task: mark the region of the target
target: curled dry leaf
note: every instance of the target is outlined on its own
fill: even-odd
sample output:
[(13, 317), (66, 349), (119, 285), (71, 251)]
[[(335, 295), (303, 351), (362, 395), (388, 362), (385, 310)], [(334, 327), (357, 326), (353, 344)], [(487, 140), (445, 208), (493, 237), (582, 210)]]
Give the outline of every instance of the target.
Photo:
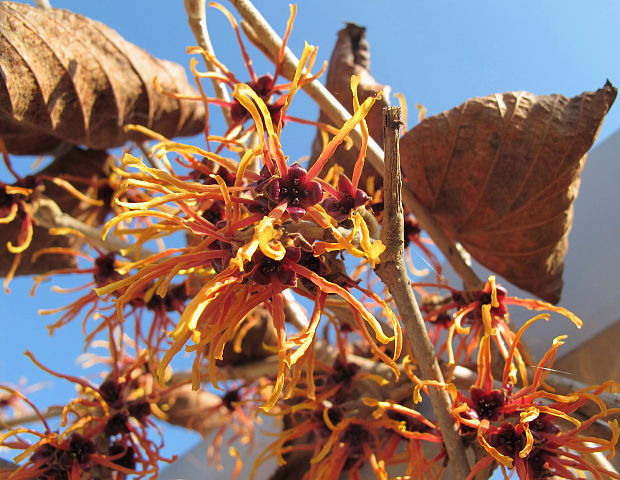
[(553, 303), (558, 302), (561, 295), (563, 263), (568, 244), (568, 235), (572, 221), (572, 205), (578, 192), (580, 174), (585, 163), (585, 155), (592, 145), (604, 117), (616, 97), (617, 89), (608, 82), (603, 88), (571, 98), (559, 95), (538, 96), (525, 92), (506, 93), (471, 99), (456, 108), (426, 119), (404, 135), (401, 141), (402, 169), (414, 192), (440, 222), (448, 235), (462, 244), (476, 260), (518, 286)]
[[(93, 188), (94, 180), (103, 180), (104, 186), (107, 177), (106, 166), (109, 156), (106, 151), (86, 150), (74, 146), (69, 152), (57, 158), (47, 167), (34, 174), (35, 176), (64, 177), (72, 179), (71, 184), (78, 190), (104, 202), (104, 206), (100, 207), (85, 204), (67, 191), (46, 179), (42, 180), (42, 194), (54, 201), (62, 211), (91, 226), (99, 226), (109, 211), (112, 191), (106, 185), (97, 191)], [(63, 268), (72, 268), (77, 265), (73, 255), (43, 254), (36, 261), (32, 262), (32, 257), (39, 249), (56, 247), (69, 248), (78, 248), (81, 242), (76, 236), (62, 235), (50, 235), (46, 229), (35, 225), (32, 242), (29, 248), (22, 253), (22, 259), (16, 275), (28, 275), (45, 273), (51, 270)], [(0, 278), (6, 275), (13, 261), (13, 254), (6, 250), (6, 244), (10, 241), (15, 242), (20, 228), (20, 221), (15, 221), (0, 227)], [(76, 177), (84, 181), (75, 181)]]
[(214, 430), (218, 429), (230, 421), (230, 411), (224, 406), (220, 397), (212, 393), (204, 391), (192, 391), (192, 385), (188, 384), (172, 389), (169, 394), (158, 403), (159, 407), (166, 415), (165, 419), (168, 423), (196, 431), (204, 437)]
[[(353, 109), (352, 104), (353, 100), (350, 83), (352, 75), (360, 75), (359, 96), (360, 102), (382, 91), (386, 91), (382, 98), (378, 100), (366, 118), (370, 135), (381, 147), (383, 143), (383, 123), (382, 108), (388, 105), (387, 98), (388, 87), (377, 83), (370, 74), (370, 49), (366, 37), (366, 28), (350, 23), (338, 32), (338, 37), (329, 62), (329, 68), (327, 73), (326, 86), (338, 101), (352, 113)], [(346, 151), (341, 145), (323, 169), (325, 173), (335, 162), (343, 167), (346, 174), (351, 178), (353, 168), (358, 156), (359, 150), (354, 147)], [(373, 176), (377, 179), (376, 186), (382, 185), (382, 173), (378, 173), (367, 161), (364, 167), (360, 183), (361, 187), (365, 188), (365, 179), (369, 176)], [(323, 148), (323, 141), (321, 133), (317, 132), (312, 148), (311, 164), (318, 158)], [(321, 110), (319, 121), (325, 123), (331, 123), (327, 115)]]
[(2, 1), (0, 7), (0, 132), (10, 152), (16, 154), (37, 154), (47, 152), (63, 142), (86, 146), (93, 149), (115, 148), (136, 135), (122, 130), (125, 124), (141, 124), (168, 137), (192, 135), (201, 132), (204, 126), (204, 108), (201, 102), (173, 98), (157, 91), (153, 82), (156, 76), (164, 91), (195, 96), (195, 90), (188, 84), (183, 68), (177, 64), (155, 58), (140, 48), (124, 40), (117, 32), (98, 22), (65, 10), (36, 8), (18, 3)]
[(302, 479), (309, 469), (311, 460), (313, 456), (311, 452), (303, 451), (294, 451), (284, 456), (286, 463), (278, 466), (275, 472), (270, 476), (268, 480), (285, 480)]
[[(259, 309), (251, 315), (247, 317), (246, 321), (225, 346), (222, 355), (222, 360), (217, 361), (219, 366), (237, 366), (249, 363), (261, 361), (268, 357), (273, 355), (273, 352), (266, 349), (265, 347), (277, 347), (277, 341), (276, 332), (271, 319), (267, 310)], [(238, 350), (234, 348), (240, 338), (241, 340)]]

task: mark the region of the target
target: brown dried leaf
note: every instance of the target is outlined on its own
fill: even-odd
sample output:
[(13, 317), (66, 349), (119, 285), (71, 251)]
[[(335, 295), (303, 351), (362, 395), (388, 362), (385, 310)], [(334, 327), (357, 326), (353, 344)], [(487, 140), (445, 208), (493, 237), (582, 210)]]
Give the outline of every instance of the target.
[(456, 108), (426, 119), (404, 135), (401, 141), (402, 169), (414, 192), (440, 222), (448, 235), (462, 244), (476, 260), (518, 286), (553, 303), (559, 300), (562, 287), (563, 260), (568, 246), (568, 235), (572, 221), (572, 204), (578, 193), (580, 173), (585, 163), (585, 154), (592, 145), (604, 117), (616, 97), (617, 90), (608, 82), (603, 88), (571, 98), (558, 95), (538, 96), (525, 92), (506, 93), (471, 99)]
[(37, 154), (46, 152), (63, 142), (85, 145), (93, 149), (105, 149), (119, 146), (137, 135), (124, 132), (123, 126), (129, 124), (143, 125), (168, 137), (191, 135), (201, 132), (204, 126), (204, 108), (201, 102), (175, 99), (155, 91), (154, 80), (157, 76), (164, 91), (195, 96), (195, 91), (188, 83), (182, 67), (177, 64), (155, 58), (140, 48), (124, 40), (117, 32), (98, 22), (65, 10), (35, 8), (24, 4), (2, 1), (0, 8), (0, 133), (12, 154)]
[(172, 389), (166, 397), (159, 402), (159, 407), (165, 412), (166, 416), (165, 420), (169, 423), (193, 430), (199, 433), (204, 437), (214, 430), (221, 427), (230, 421), (230, 413), (227, 408), (223, 405), (222, 400), (219, 396), (205, 391), (193, 391), (191, 385), (188, 384)]
[[(338, 32), (338, 38), (330, 59), (326, 82), (327, 89), (334, 95), (336, 99), (352, 113), (352, 96), (350, 81), (352, 75), (360, 75), (359, 95), (361, 103), (367, 98), (387, 89), (387, 87), (376, 82), (370, 74), (370, 54), (369, 45), (366, 39), (366, 28), (348, 22), (345, 28)], [(371, 137), (381, 146), (383, 145), (383, 125), (382, 108), (389, 105), (385, 94), (375, 105), (366, 118)], [(355, 146), (348, 151), (340, 147), (322, 170), (324, 174), (336, 162), (345, 169), (345, 173), (351, 178), (352, 173), (359, 151)], [(367, 176), (373, 176), (377, 179), (376, 186), (382, 185), (382, 176), (367, 162), (364, 167), (360, 184), (363, 189)], [(312, 165), (323, 149), (322, 135), (318, 132), (313, 143), (311, 161)], [(320, 122), (332, 124), (327, 115), (321, 110), (319, 118)]]
[[(265, 346), (273, 347), (277, 345), (277, 338), (275, 329), (268, 311), (261, 308), (254, 311), (249, 321), (256, 322), (246, 333), (240, 328), (225, 346), (222, 355), (222, 359), (218, 361), (218, 365), (236, 366), (254, 362), (258, 362), (274, 354), (267, 350)], [(239, 351), (235, 351), (234, 345), (237, 340), (237, 335), (243, 335)]]
[[(74, 236), (60, 235), (49, 235), (47, 229), (35, 225), (31, 246), (22, 255), (22, 259), (16, 275), (28, 275), (45, 273), (51, 270), (62, 268), (74, 268), (76, 264), (75, 258), (69, 255), (49, 254), (41, 255), (36, 261), (32, 263), (32, 255), (42, 248), (58, 247), (69, 248), (78, 247), (82, 243)], [(61, 178), (65, 176), (79, 177), (88, 181), (94, 178), (106, 178), (105, 166), (109, 156), (106, 151), (86, 150), (74, 146), (70, 151), (54, 160), (49, 166), (34, 174)], [(101, 224), (109, 210), (109, 197), (104, 207), (95, 207), (91, 205), (85, 205), (78, 199), (62, 188), (44, 179), (43, 183), (44, 187), (43, 194), (55, 201), (62, 211), (91, 226), (97, 226)], [(0, 227), (0, 278), (6, 275), (13, 261), (13, 254), (7, 251), (5, 247), (8, 241), (15, 242), (20, 228), (20, 221), (15, 221)], [(69, 182), (79, 191), (86, 193), (89, 188), (88, 183)]]
[(279, 465), (274, 473), (270, 476), (268, 480), (302, 480), (307, 473), (310, 467), (310, 462), (313, 456), (311, 452), (299, 451), (294, 451), (284, 456), (286, 463), (283, 465)]

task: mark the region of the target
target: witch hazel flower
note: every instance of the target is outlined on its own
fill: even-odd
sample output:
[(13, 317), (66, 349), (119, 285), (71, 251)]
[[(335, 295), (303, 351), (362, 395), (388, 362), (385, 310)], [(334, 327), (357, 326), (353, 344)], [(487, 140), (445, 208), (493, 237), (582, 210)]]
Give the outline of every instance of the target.
[(225, 7), (215, 2), (210, 2), (208, 6), (216, 9), (225, 15), (234, 31), (249, 78), (246, 82), (242, 82), (231, 70), (212, 53), (199, 47), (188, 47), (188, 53), (201, 55), (216, 67), (219, 71), (215, 72), (201, 72), (197, 70), (197, 60), (192, 59), (190, 66), (199, 86), (202, 95), (195, 99), (204, 101), (206, 105), (213, 104), (229, 109), (230, 126), (223, 136), (228, 140), (247, 138), (247, 134), (253, 131), (259, 131), (261, 127), (257, 121), (256, 108), (233, 93), (231, 100), (207, 97), (200, 83), (200, 79), (215, 79), (234, 91), (241, 85), (262, 102), (261, 108), (268, 117), (270, 122), (280, 131), (286, 122), (290, 121), (314, 126), (331, 134), (336, 134), (339, 130), (331, 125), (289, 115), (287, 111), (293, 97), (300, 88), (320, 77), (327, 68), (327, 61), (316, 74), (310, 73), (316, 60), (318, 48), (307, 45), (304, 49), (298, 70), (291, 81), (281, 80), (281, 72), (288, 40), (291, 33), (296, 14), (296, 5), (290, 5), (290, 13), (282, 43), (275, 60), (275, 70), (273, 74), (257, 75), (251, 59), (244, 44), (237, 20)]
[[(429, 295), (423, 300), (422, 309), (426, 321), (434, 325), (434, 338), (440, 339), (440, 330), (447, 329), (446, 341), (440, 346), (438, 354), (447, 353), (449, 365), (462, 364), (471, 360), (475, 354), (479, 340), (483, 337), (485, 317), (482, 313), (482, 305), (490, 304), (488, 321), (496, 333), (489, 338), (497, 347), (503, 358), (507, 357), (510, 345), (514, 344), (514, 333), (510, 326), (509, 304), (535, 311), (548, 311), (562, 316), (570, 320), (575, 327), (581, 328), (583, 321), (567, 309), (540, 300), (526, 299), (510, 296), (505, 288), (496, 284), (495, 276), (491, 275), (482, 289), (471, 291), (460, 291), (443, 284), (415, 283), (419, 287), (435, 287), (448, 290), (451, 295), (441, 298)], [(513, 357), (520, 363), (520, 371), (524, 369), (521, 349), (517, 348)]]
[[(493, 323), (492, 310), (501, 308), (497, 293), (492, 283), (489, 302), (481, 306), (483, 333), (478, 345), (478, 379), (467, 394), (448, 388), (454, 405), (452, 414), (465, 438), (475, 439), (487, 454), (474, 465), (467, 480), (472, 479), (481, 471), (498, 464), (506, 478), (508, 469), (514, 469), (521, 480), (537, 480), (549, 477), (575, 479), (580, 473), (587, 472), (595, 478), (620, 478), (620, 476), (582, 458), (586, 454), (606, 451), (613, 457), (620, 433), (617, 419), (610, 422), (611, 439), (597, 438), (585, 430), (594, 423), (620, 410), (608, 408), (598, 396), (606, 390), (618, 388), (613, 381), (585, 388), (568, 395), (562, 395), (546, 390), (544, 380), (566, 335), (557, 337), (539, 362), (531, 379), (524, 370), (523, 361), (517, 357), (517, 347), (523, 334), (531, 324), (541, 319), (549, 320), (549, 314), (541, 314), (527, 321), (512, 338), (508, 351), (504, 358), (504, 366), (501, 381), (495, 381), (492, 369), (491, 339), (499, 334)], [(582, 422), (573, 414), (588, 402), (594, 402), (601, 411)], [(517, 384), (517, 370), (521, 373), (521, 385)]]
[(288, 167), (286, 174), (282, 176), (272, 176), (267, 169), (263, 170), (262, 175), (266, 179), (258, 185), (257, 190), (262, 191), (268, 200), (269, 204), (272, 208), (286, 201), (286, 211), (293, 220), (297, 221), (306, 214), (307, 208), (320, 202), (323, 196), (323, 190), (321, 184), (315, 180), (308, 178), (307, 171), (297, 163)]
[[(136, 157), (125, 155), (120, 173), (125, 179), (124, 188), (136, 187), (149, 193), (150, 199), (138, 203), (116, 198), (116, 203), (128, 209), (105, 224), (104, 234), (122, 224), (121, 231), (131, 231), (138, 244), (178, 232), (188, 234), (193, 241), (183, 248), (168, 248), (129, 265), (123, 279), (96, 289), (99, 295), (121, 292), (116, 301), (119, 317), (137, 293), (155, 287), (154, 294), (164, 298), (175, 275), (188, 275), (188, 285), (196, 278), (196, 286), (175, 327), (168, 333), (169, 344), (156, 369), (159, 377), (164, 378), (174, 357), (183, 349), (195, 355), (192, 370), (192, 387), (197, 390), (205, 375), (218, 388), (218, 361), (223, 359), (223, 350), (243, 327), (249, 314), (256, 308), (266, 308), (277, 337), (278, 370), (270, 384), (263, 410), (268, 411), (284, 396), (294, 389), (303, 367), (311, 368), (313, 363), (313, 341), (329, 297), (340, 297), (351, 310), (355, 327), (368, 343), (371, 353), (385, 363), (398, 375), (396, 362), (402, 347), (400, 327), (394, 313), (385, 304), (393, 335), (384, 333), (384, 327), (351, 291), (352, 285), (343, 286), (308, 268), (301, 258), (300, 246), (309, 246), (287, 231), (290, 221), (305, 219), (334, 234), (337, 244), (325, 246), (330, 250), (347, 250), (376, 263), (384, 247), (380, 241), (371, 239), (364, 218), (353, 212), (353, 237), (361, 237), (360, 244), (332, 229), (338, 224), (320, 205), (327, 185), (318, 175), (338, 147), (347, 142), (350, 132), (361, 124), (378, 97), (355, 103), (353, 116), (336, 130), (314, 165), (307, 170), (297, 164), (288, 165), (281, 144), (282, 122), (276, 124), (264, 97), (251, 85), (233, 82), (232, 96), (248, 113), (252, 120), (257, 142), (254, 147), (237, 149), (242, 159), (237, 161), (200, 148), (173, 142), (137, 126), (130, 127), (159, 140), (150, 153), (162, 159), (165, 169), (152, 168)], [(284, 320), (284, 291), (291, 289), (301, 295), (309, 294), (297, 286), (302, 281), (311, 285), (314, 308), (309, 326), (297, 335), (288, 333)], [(314, 60), (315, 50), (306, 44), (282, 109), (284, 115), (295, 93), (306, 79)], [(206, 184), (178, 174), (176, 166), (203, 171), (198, 155), (229, 172), (231, 181), (205, 171), (216, 183)], [(216, 223), (206, 220), (204, 213), (216, 203), (222, 208)], [(228, 134), (207, 140), (232, 149), (232, 138)], [(258, 160), (262, 166), (261, 174), (256, 173), (249, 167)], [(386, 354), (382, 346), (394, 341), (393, 354)], [(356, 101), (359, 77), (351, 81)], [(140, 227), (145, 218), (151, 221), (147, 230)], [(172, 162), (167, 157), (172, 151), (179, 155)], [(314, 248), (314, 256), (322, 255)]]
[(348, 218), (353, 210), (363, 205), (369, 200), (369, 196), (361, 189), (356, 189), (346, 175), (340, 174), (338, 180), (338, 187), (336, 192), (332, 196), (325, 199), (321, 204), (325, 211), (340, 222)]
[[(157, 478), (160, 462), (170, 463), (174, 460), (160, 456), (161, 444), (151, 439), (154, 423), (151, 417), (152, 409), (159, 397), (158, 387), (146, 370), (144, 357), (133, 359), (125, 358), (125, 354), (108, 342), (112, 357), (102, 361), (111, 360), (112, 371), (104, 381), (98, 386), (81, 378), (56, 372), (40, 363), (29, 351), (25, 353), (37, 366), (47, 373), (75, 384), (80, 394), (62, 409), (60, 430), (52, 429), (45, 418), (32, 402), (18, 392), (14, 392), (30, 406), (42, 422), (43, 432), (33, 428), (15, 427), (0, 435), (0, 446), (21, 452), (13, 460), (21, 465), (9, 475), (14, 480), (42, 479), (73, 479), (96, 478), (103, 474), (107, 478)], [(0, 390), (9, 390), (1, 385)]]

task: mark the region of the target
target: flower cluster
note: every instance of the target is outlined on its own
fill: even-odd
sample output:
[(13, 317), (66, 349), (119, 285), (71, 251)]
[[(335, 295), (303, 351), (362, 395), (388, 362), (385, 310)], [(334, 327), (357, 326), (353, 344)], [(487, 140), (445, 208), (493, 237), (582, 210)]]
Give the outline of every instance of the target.
[[(540, 313), (515, 332), (510, 325), (509, 306), (562, 314), (580, 328), (581, 320), (563, 308), (540, 301), (514, 298), (491, 277), (483, 288), (464, 292), (445, 285), (439, 264), (413, 215), (405, 215), (405, 245), (416, 245), (437, 272), (437, 284), (415, 282), (414, 287), (423, 294), (422, 311), (447, 381), (421, 379), (413, 343), (404, 341), (400, 318), (393, 307), (392, 292), (380, 291), (374, 273), (386, 248), (378, 237), (384, 218), (382, 188), (360, 186), (369, 136), (365, 120), (380, 94), (359, 101), (357, 76), (351, 77), (352, 117), (341, 125), (328, 125), (289, 115), (299, 89), (314, 81), (326, 67), (313, 74), (317, 49), (306, 44), (291, 80), (281, 81), (286, 45), (296, 10), (292, 10), (273, 74), (257, 75), (245, 47), (237, 21), (221, 4), (209, 4), (227, 17), (237, 35), (249, 79), (243, 83), (213, 52), (190, 47), (217, 70), (201, 72), (195, 59), (190, 64), (207, 111), (204, 147), (176, 142), (137, 124), (126, 127), (156, 142), (139, 156), (129, 149), (113, 167), (106, 185), (111, 191), (111, 213), (98, 238), (67, 228), (49, 230), (51, 235), (80, 235), (88, 248), (45, 248), (33, 253), (34, 260), (43, 255), (73, 255), (78, 267), (49, 271), (36, 278), (33, 292), (46, 280), (68, 274), (84, 276), (83, 287), (55, 290), (80, 295), (66, 306), (40, 312), (60, 316), (48, 328), (51, 334), (73, 321), (82, 321), (87, 351), (105, 342), (110, 358), (86, 357), (110, 369), (99, 383), (56, 373), (28, 354), (42, 370), (76, 384), (78, 396), (61, 409), (59, 428), (53, 428), (23, 393), (7, 387), (6, 406), (31, 407), (42, 421), (43, 431), (18, 426), (0, 435), (0, 445), (18, 451), (14, 479), (156, 478), (161, 461), (161, 443), (152, 439), (156, 418), (214, 435), (209, 456), (218, 464), (225, 431), (241, 443), (250, 443), (259, 413), (281, 416), (285, 424), (273, 442), (256, 458), (255, 471), (271, 456), (284, 468), (297, 469), (295, 478), (357, 478), (368, 468), (379, 479), (443, 478), (451, 461), (438, 413), (423, 402), (422, 392), (440, 388), (451, 401), (443, 414), (456, 425), (464, 447), (478, 450), (469, 478), (499, 466), (506, 477), (512, 469), (523, 480), (557, 477), (573, 479), (585, 471), (597, 478), (620, 476), (587, 458), (591, 455), (614, 451), (620, 432), (617, 421), (608, 422), (609, 438), (600, 438), (590, 431), (608, 415), (620, 413), (600, 399), (618, 387), (612, 382), (558, 394), (544, 383), (564, 337), (558, 337), (530, 374), (534, 362), (520, 341), (527, 327), (550, 314)], [(0, 224), (20, 222), (18, 237), (6, 247), (16, 258), (7, 278), (12, 276), (33, 235), (33, 205), (40, 191), (41, 178), (16, 176), (15, 185), (0, 184)], [(324, 137), (323, 150), (308, 168), (286, 156), (287, 125), (296, 121), (319, 129)], [(338, 149), (349, 147), (354, 129), (362, 135), (358, 159), (347, 173), (338, 165), (323, 171)], [(189, 415), (178, 414), (189, 396), (202, 388), (209, 401)], [(228, 89), (232, 99), (208, 97), (202, 82), (212, 79)], [(227, 126), (219, 136), (210, 131), (213, 105), (223, 110)], [(186, 358), (191, 360), (191, 371), (172, 373)], [(598, 409), (585, 420), (578, 413), (593, 405)], [(77, 195), (81, 194), (61, 179), (50, 179)], [(237, 458), (236, 475), (242, 458), (233, 446), (229, 452)], [(410, 273), (420, 273), (409, 258)], [(428, 294), (431, 287), (447, 294)], [(492, 366), (503, 363), (501, 375)]]
[(30, 406), (39, 417), (44, 428), (43, 432), (24, 427), (12, 429), (0, 436), (0, 444), (11, 449), (23, 450), (14, 460), (25, 462), (11, 474), (11, 478), (20, 479), (43, 478), (55, 479), (70, 478), (125, 478), (129, 475), (139, 478), (156, 478), (160, 462), (170, 462), (174, 459), (163, 458), (159, 453), (161, 442), (155, 442), (149, 437), (154, 424), (151, 418), (153, 411), (158, 409), (157, 402), (162, 392), (147, 371), (144, 358), (133, 359), (125, 355), (110, 343), (112, 372), (98, 386), (80, 378), (56, 372), (42, 365), (31, 353), (27, 352), (32, 361), (49, 374), (75, 384), (80, 395), (61, 408), (60, 430), (53, 429), (45, 418), (29, 400), (16, 390), (12, 392)]
[[(163, 377), (170, 362), (183, 347), (195, 354), (194, 385), (198, 389), (204, 361), (211, 382), (217, 387), (217, 366), (227, 345), (243, 327), (243, 323), (253, 309), (263, 306), (268, 310), (276, 333), (279, 364), (273, 391), (264, 408), (270, 410), (280, 398), (288, 372), (308, 363), (308, 356), (328, 296), (339, 296), (350, 310), (354, 327), (367, 342), (371, 350), (395, 370), (401, 343), (399, 322), (384, 301), (383, 308), (388, 314), (390, 334), (351, 292), (356, 282), (343, 286), (328, 280), (329, 273), (316, 268), (327, 263), (320, 258), (332, 251), (347, 251), (376, 264), (383, 248), (380, 241), (371, 239), (363, 217), (356, 212), (368, 197), (342, 174), (337, 190), (318, 176), (322, 167), (353, 128), (360, 124), (376, 99), (372, 97), (360, 104), (355, 91), (355, 113), (340, 129), (330, 128), (334, 135), (315, 164), (308, 170), (295, 163), (288, 165), (281, 146), (283, 120), (297, 90), (313, 78), (309, 73), (317, 50), (306, 45), (292, 83), (276, 87), (267, 77), (257, 78), (250, 67), (251, 83), (238, 83), (232, 74), (225, 74), (233, 89), (233, 120), (243, 123), (252, 119), (258, 142), (256, 146), (240, 152), (241, 162), (222, 156), (224, 149), (239, 151), (240, 144), (230, 131), (223, 137), (209, 137), (210, 146), (218, 142), (220, 147), (210, 150), (175, 143), (146, 131), (161, 141), (150, 150), (167, 166), (166, 171), (148, 166), (142, 160), (127, 153), (116, 173), (125, 180), (114, 200), (126, 210), (107, 223), (104, 234), (113, 229), (132, 232), (136, 245), (142, 245), (154, 238), (182, 232), (189, 237), (188, 246), (155, 253), (122, 269), (128, 274), (95, 289), (98, 295), (114, 295), (117, 317), (123, 321), (127, 307), (146, 292), (154, 291), (153, 297), (167, 298), (173, 278), (182, 274), (194, 288), (177, 324), (170, 333), (171, 343), (157, 367), (158, 376)], [(312, 321), (305, 331), (290, 337), (286, 330), (283, 293), (289, 289), (312, 299), (315, 305)], [(150, 201), (129, 201), (123, 193), (138, 187), (150, 196)], [(274, 116), (270, 97), (280, 92), (284, 99), (279, 114)], [(349, 218), (354, 223), (350, 234), (343, 234), (339, 223)], [(394, 342), (395, 348), (390, 358), (378, 345)], [(145, 217), (151, 219), (149, 227), (141, 229), (134, 222)], [(336, 242), (324, 242), (325, 237)]]
[[(588, 472), (596, 478), (620, 478), (603, 467), (587, 460), (587, 454), (606, 451), (613, 457), (620, 430), (616, 419), (609, 423), (612, 438), (606, 439), (584, 434), (588, 428), (608, 415), (619, 413), (620, 409), (609, 409), (598, 397), (603, 391), (615, 391), (616, 385), (612, 382), (586, 388), (562, 395), (549, 390), (543, 381), (550, 371), (558, 349), (567, 336), (557, 337), (548, 351), (540, 360), (531, 379), (524, 371), (522, 361), (517, 361), (517, 347), (525, 330), (536, 321), (550, 318), (547, 313), (531, 318), (512, 338), (505, 356), (502, 378), (496, 381), (492, 372), (491, 339), (500, 335), (493, 321), (495, 311), (505, 309), (500, 300), (505, 296), (492, 280), (488, 283), (489, 297), (480, 305), (483, 327), (483, 332), (478, 344), (477, 381), (466, 393), (451, 389), (454, 407), (453, 414), (464, 437), (477, 442), (488, 453), (472, 469), (469, 479), (496, 462), (503, 470), (514, 469), (522, 480), (535, 480), (552, 477), (575, 478), (573, 472)], [(580, 421), (575, 413), (592, 401), (600, 410), (585, 421)], [(515, 371), (521, 369), (522, 379), (518, 384)]]

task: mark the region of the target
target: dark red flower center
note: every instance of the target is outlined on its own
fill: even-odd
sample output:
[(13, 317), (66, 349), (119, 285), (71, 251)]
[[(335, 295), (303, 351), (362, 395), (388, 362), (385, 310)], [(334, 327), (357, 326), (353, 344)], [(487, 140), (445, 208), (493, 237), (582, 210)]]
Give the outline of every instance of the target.
[(123, 401), (121, 397), (122, 385), (115, 381), (111, 380), (106, 380), (100, 385), (98, 390), (100, 394), (103, 399), (110, 407), (114, 408), (118, 408), (122, 405)]
[(341, 439), (351, 447), (355, 448), (361, 446), (365, 443), (368, 443), (370, 439), (370, 434), (365, 428), (358, 424), (351, 424), (343, 433)]
[(514, 458), (524, 447), (526, 443), (525, 435), (519, 434), (515, 431), (515, 427), (511, 424), (506, 423), (498, 428), (496, 432), (490, 435), (488, 440), (490, 445), (497, 449), (500, 453)]
[(111, 416), (108, 420), (106, 424), (104, 432), (105, 432), (106, 436), (111, 437), (118, 434), (129, 433), (129, 429), (127, 423), (128, 419), (128, 415), (122, 412), (120, 412)]
[(346, 389), (350, 388), (354, 376), (360, 370), (360, 366), (354, 363), (342, 362), (338, 357), (333, 364), (333, 373), (330, 374), (328, 378), (328, 384), (339, 385)]
[(306, 170), (297, 163), (290, 166), (285, 176), (273, 176), (269, 170), (265, 168), (260, 172), (263, 179), (256, 184), (256, 191), (264, 194), (268, 201), (266, 207), (269, 210), (284, 202), (287, 202), (287, 213), (295, 220), (300, 219), (306, 212), (307, 208), (321, 201), (323, 194), (323, 190), (320, 183), (314, 180), (308, 179)]
[(227, 409), (232, 412), (235, 408), (234, 404), (240, 401), (241, 399), (240, 393), (238, 389), (234, 389), (227, 392), (225, 394), (222, 398), (222, 402)]
[(471, 397), (471, 405), (478, 415), (478, 418), (493, 421), (497, 420), (500, 415), (500, 409), (505, 405), (505, 396), (503, 391), (499, 390), (495, 390), (485, 391), (479, 388), (472, 388), (470, 393)]
[(419, 236), (421, 232), (421, 228), (415, 219), (412, 215), (407, 215), (404, 220), (404, 244), (406, 249), (410, 242), (416, 240)]
[(90, 470), (90, 455), (96, 452), (95, 444), (89, 439), (77, 433), (73, 433), (70, 438), (69, 441), (68, 449), (61, 452), (59, 456), (59, 463), (68, 471), (70, 471), (75, 463), (79, 464), (82, 470)]
[(112, 461), (118, 465), (132, 470), (136, 468), (135, 454), (134, 450), (132, 446), (124, 446), (121, 442), (116, 442), (110, 446), (109, 453), (110, 456), (115, 456), (122, 453), (124, 454)]
[(177, 311), (182, 309), (188, 297), (186, 288), (184, 284), (179, 284), (170, 287), (163, 298), (154, 294), (146, 305), (146, 308), (155, 312), (168, 312)]
[(151, 408), (149, 402), (142, 400), (137, 400), (132, 402), (128, 406), (128, 410), (129, 414), (141, 422), (151, 413)]
[[(247, 84), (266, 104), (271, 116), (272, 121), (275, 125), (280, 121), (283, 102), (279, 99), (275, 102), (270, 102), (270, 97), (281, 92), (274, 90), (275, 82), (271, 75), (267, 74), (260, 77), (255, 82), (248, 82)], [(234, 123), (243, 123), (251, 117), (247, 110), (236, 98), (231, 105), (231, 118)]]
[(341, 174), (338, 179), (338, 196), (325, 199), (322, 203), (323, 208), (333, 217), (338, 221), (342, 221), (346, 219), (352, 210), (365, 204), (369, 199), (368, 195), (360, 189), (354, 189), (352, 184), (346, 175)]
[(115, 269), (115, 253), (109, 253), (107, 254), (101, 255), (94, 260), (94, 267), (95, 265), (93, 276), (95, 283), (98, 287), (101, 287), (120, 279), (121, 275)]
[(288, 286), (295, 286), (296, 282), (296, 274), (290, 267), (291, 264), (296, 264), (299, 260), (301, 256), (300, 249), (295, 247), (287, 247), (285, 257), (280, 261), (272, 259), (264, 255), (260, 250), (255, 253), (252, 259), (253, 267), (251, 271), (250, 278), (255, 282), (262, 285), (269, 285), (278, 282), (283, 285)]

